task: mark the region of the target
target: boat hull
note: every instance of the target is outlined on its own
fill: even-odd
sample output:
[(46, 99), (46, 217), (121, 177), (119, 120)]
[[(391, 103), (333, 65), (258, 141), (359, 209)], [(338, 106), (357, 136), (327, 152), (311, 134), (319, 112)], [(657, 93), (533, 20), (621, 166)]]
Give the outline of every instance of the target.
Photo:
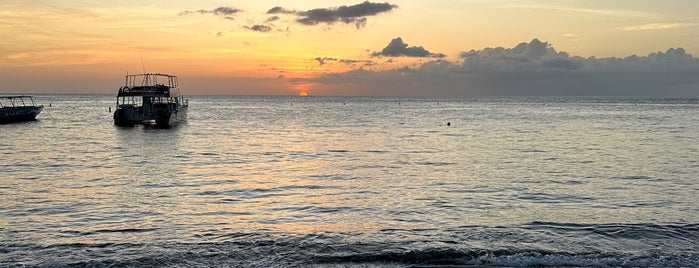
[(163, 110), (159, 111), (156, 111), (155, 116), (155, 123), (157, 127), (162, 128), (168, 128), (179, 124), (186, 121), (187, 115), (187, 106), (183, 106), (176, 110), (172, 111)]
[(143, 125), (153, 125), (159, 128), (167, 128), (175, 126), (186, 121), (187, 115), (187, 106), (180, 106), (173, 110), (167, 109), (156, 110), (151, 113), (145, 113), (142, 111), (143, 107), (130, 107), (118, 108), (114, 113), (114, 124), (118, 126), (122, 126), (126, 127), (133, 126), (138, 124)]
[(32, 121), (36, 120), (36, 117), (40, 114), (43, 109), (43, 106), (26, 106), (22, 107), (8, 107), (0, 108), (0, 124), (14, 123), (19, 122)]

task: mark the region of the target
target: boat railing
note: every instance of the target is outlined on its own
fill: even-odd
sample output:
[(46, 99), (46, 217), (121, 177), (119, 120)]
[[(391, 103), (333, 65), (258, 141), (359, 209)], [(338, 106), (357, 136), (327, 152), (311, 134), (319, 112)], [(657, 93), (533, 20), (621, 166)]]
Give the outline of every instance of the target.
[[(5, 107), (20, 107), (33, 106), (37, 106), (34, 101), (32, 96), (24, 95), (20, 95), (16, 96), (0, 96), (0, 108)], [(3, 99), (9, 100), (10, 106), (3, 104), (2, 98)], [(27, 105), (28, 102), (31, 102), (31, 105)], [(25, 103), (25, 100), (29, 100), (27, 101)], [(7, 103), (7, 101), (4, 102)]]
[(178, 88), (178, 81), (176, 76), (166, 74), (158, 73), (143, 73), (145, 74), (140, 74), (126, 75), (125, 86), (129, 87), (150, 86), (162, 85), (166, 86), (170, 88)]

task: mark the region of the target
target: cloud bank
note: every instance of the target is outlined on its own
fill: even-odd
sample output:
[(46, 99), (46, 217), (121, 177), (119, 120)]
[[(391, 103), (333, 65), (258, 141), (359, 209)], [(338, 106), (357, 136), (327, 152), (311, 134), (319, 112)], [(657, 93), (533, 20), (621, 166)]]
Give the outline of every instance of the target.
[(354, 95), (399, 95), (466, 96), (529, 95), (632, 96), (699, 96), (699, 60), (681, 48), (673, 48), (643, 56), (634, 55), (623, 58), (584, 58), (557, 51), (548, 43), (535, 39), (528, 43), (521, 43), (511, 48), (497, 47), (462, 52), (458, 61), (450, 61), (439, 59), (422, 64), (415, 68), (405, 67), (382, 71), (374, 71), (358, 69), (342, 73), (331, 73), (320, 76), (311, 81), (324, 84), (343, 94)]
[(446, 55), (439, 53), (432, 53), (420, 46), (415, 46), (409, 47), (408, 44), (404, 43), (402, 39), (399, 37), (392, 40), (382, 51), (378, 52), (373, 52), (371, 55), (375, 57), (382, 56), (399, 57), (403, 56), (408, 57), (425, 57), (444, 58)]

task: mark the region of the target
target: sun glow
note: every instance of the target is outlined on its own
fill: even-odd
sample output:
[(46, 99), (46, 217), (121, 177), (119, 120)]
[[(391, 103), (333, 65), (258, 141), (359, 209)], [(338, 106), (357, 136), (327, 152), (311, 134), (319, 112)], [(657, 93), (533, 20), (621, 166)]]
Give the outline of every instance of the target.
[(306, 89), (303, 89), (299, 94), (299, 96), (304, 97), (308, 96), (308, 93)]

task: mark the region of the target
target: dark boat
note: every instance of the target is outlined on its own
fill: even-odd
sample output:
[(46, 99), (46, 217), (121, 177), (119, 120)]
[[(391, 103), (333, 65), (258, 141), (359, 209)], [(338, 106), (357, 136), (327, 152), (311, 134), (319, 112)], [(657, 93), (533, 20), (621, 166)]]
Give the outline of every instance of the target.
[(142, 74), (126, 75), (126, 80), (125, 85), (120, 88), (117, 96), (116, 109), (113, 116), (115, 125), (122, 126), (132, 126), (137, 124), (146, 125), (154, 125), (161, 128), (168, 128), (186, 120), (188, 105), (188, 101), (181, 93), (176, 76), (158, 73), (146, 73)]
[(32, 96), (22, 95), (18, 95), (14, 96), (0, 96), (0, 124), (28, 121), (34, 121), (43, 109), (44, 105), (36, 105)]

